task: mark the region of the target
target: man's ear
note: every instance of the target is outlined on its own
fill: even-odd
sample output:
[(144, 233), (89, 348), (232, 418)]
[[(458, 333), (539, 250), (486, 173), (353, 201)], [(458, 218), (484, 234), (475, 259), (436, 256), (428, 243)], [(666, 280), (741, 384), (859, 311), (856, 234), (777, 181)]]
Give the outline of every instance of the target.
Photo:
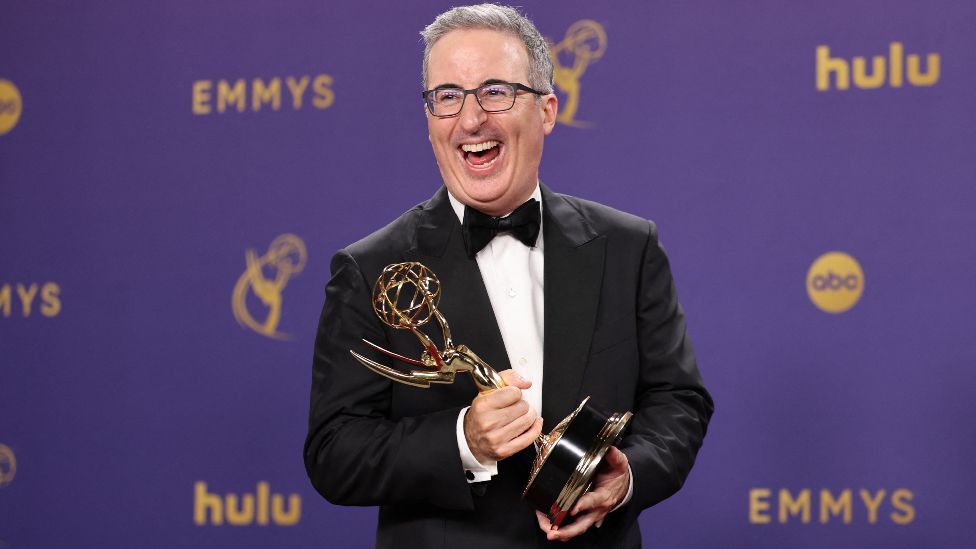
[(558, 99), (554, 92), (542, 97), (542, 106), (543, 126), (545, 135), (549, 135), (553, 130), (555, 125), (558, 112)]

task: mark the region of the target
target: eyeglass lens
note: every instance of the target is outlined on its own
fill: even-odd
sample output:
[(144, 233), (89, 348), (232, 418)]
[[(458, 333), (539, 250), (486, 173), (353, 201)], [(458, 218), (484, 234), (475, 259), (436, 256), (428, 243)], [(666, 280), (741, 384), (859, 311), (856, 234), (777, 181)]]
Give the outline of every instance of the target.
[[(481, 107), (488, 112), (494, 112), (507, 110), (513, 107), (516, 94), (513, 86), (505, 84), (492, 84), (478, 87), (474, 93)], [(433, 114), (440, 116), (449, 116), (459, 113), (467, 94), (465, 90), (458, 88), (445, 88), (435, 90), (427, 98)]]

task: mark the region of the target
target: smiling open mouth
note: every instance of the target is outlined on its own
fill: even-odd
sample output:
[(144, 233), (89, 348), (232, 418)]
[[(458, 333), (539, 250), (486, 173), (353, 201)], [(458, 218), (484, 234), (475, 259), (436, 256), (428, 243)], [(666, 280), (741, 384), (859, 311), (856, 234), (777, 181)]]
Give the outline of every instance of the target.
[(469, 165), (476, 167), (485, 167), (493, 163), (499, 157), (501, 150), (501, 142), (494, 140), (490, 140), (480, 143), (462, 144), (459, 148), (464, 159)]

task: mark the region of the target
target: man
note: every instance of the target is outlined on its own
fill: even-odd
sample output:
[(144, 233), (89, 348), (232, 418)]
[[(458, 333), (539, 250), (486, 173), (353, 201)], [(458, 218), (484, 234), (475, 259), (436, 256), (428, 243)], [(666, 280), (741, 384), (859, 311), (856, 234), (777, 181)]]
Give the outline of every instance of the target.
[[(333, 504), (380, 505), (377, 547), (539, 547), (554, 539), (583, 547), (640, 547), (639, 512), (679, 490), (694, 461), (712, 411), (712, 400), (701, 383), (668, 266), (652, 223), (590, 202), (553, 193), (537, 180), (545, 137), (553, 131), (558, 108), (547, 44), (532, 23), (510, 8), (489, 4), (451, 9), (425, 28), (424, 85), (429, 137), (444, 184), (434, 197), (404, 214), (388, 226), (335, 254), (316, 343), (309, 431), (305, 447), (305, 466), (315, 487)], [(417, 357), (421, 349), (412, 333), (387, 327), (374, 316), (370, 299), (373, 283), (387, 263), (419, 260), (438, 276), (443, 289), (439, 309), (450, 323), (455, 342), (464, 343), (501, 373), (509, 386), (471, 399), (474, 389), (465, 379), (424, 390), (391, 382), (353, 361), (348, 350), (369, 354), (363, 338), (404, 356)], [(605, 411), (634, 411), (634, 417), (618, 448), (609, 451), (592, 491), (580, 499), (570, 520), (556, 531), (520, 498), (532, 457), (531, 441), (571, 412), (587, 394)], [(375, 352), (371, 359), (390, 362)]]

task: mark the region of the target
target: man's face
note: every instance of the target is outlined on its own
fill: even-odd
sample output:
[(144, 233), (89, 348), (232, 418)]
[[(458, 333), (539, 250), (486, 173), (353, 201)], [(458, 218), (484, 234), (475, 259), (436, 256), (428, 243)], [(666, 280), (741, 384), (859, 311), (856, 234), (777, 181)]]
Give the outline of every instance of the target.
[[(512, 110), (489, 114), (481, 108), (473, 95), (467, 96), (461, 112), (454, 117), (440, 118), (427, 114), (429, 137), (444, 182), (450, 192), (461, 202), (491, 215), (505, 215), (529, 198), (537, 183), (544, 138), (552, 131), (557, 113), (557, 99), (551, 93), (538, 100), (536, 95), (520, 90)], [(528, 85), (528, 54), (520, 40), (512, 35), (492, 30), (474, 29), (452, 31), (436, 42), (430, 53), (428, 68), (428, 89), (447, 85), (468, 89), (476, 88), (490, 81), (501, 81)]]

